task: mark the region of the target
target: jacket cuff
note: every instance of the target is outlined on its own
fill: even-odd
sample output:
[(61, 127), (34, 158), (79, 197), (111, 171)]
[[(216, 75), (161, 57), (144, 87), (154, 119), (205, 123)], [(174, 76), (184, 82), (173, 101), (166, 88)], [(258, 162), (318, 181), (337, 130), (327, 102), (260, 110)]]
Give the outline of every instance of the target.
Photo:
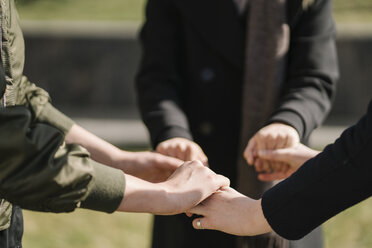
[(61, 112), (55, 108), (49, 103), (48, 104), (47, 102), (42, 111), (38, 117), (39, 120), (43, 122), (47, 123), (57, 128), (63, 132), (65, 136), (66, 135), (74, 124), (74, 121)]
[(279, 122), (290, 126), (296, 129), (298, 133), (301, 140), (306, 139), (305, 134), (306, 129), (305, 124), (301, 116), (294, 112), (290, 111), (282, 111), (284, 112), (279, 112), (275, 114), (269, 119), (268, 124), (274, 123), (275, 122)]
[(94, 173), (92, 184), (86, 199), (81, 203), (81, 208), (89, 209), (104, 212), (111, 213), (117, 210), (124, 196), (125, 186), (125, 176), (123, 172), (117, 169), (112, 168), (92, 161)]
[(156, 148), (158, 144), (166, 140), (173, 138), (185, 138), (191, 140), (193, 140), (193, 138), (189, 130), (186, 129), (181, 127), (175, 126), (168, 128), (159, 135), (154, 139), (152, 141), (153, 147)]

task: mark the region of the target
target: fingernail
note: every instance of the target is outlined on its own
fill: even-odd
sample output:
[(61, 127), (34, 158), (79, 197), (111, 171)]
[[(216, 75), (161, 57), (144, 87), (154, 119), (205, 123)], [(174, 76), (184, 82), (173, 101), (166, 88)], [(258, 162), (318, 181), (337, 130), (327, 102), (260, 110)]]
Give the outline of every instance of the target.
[(267, 154), (266, 150), (259, 150), (258, 152), (260, 156), (263, 156)]

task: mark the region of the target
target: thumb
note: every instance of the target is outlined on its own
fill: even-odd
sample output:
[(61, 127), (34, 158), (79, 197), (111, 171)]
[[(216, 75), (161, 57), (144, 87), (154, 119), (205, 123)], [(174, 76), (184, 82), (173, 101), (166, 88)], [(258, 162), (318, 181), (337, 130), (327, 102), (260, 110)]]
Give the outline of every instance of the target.
[(288, 163), (289, 159), (290, 152), (289, 149), (285, 148), (286, 149), (268, 150), (259, 150), (258, 152), (258, 156), (263, 159), (275, 162), (283, 162)]
[(205, 218), (197, 218), (193, 220), (192, 224), (194, 229), (200, 230), (207, 229), (211, 229), (210, 223), (209, 223), (208, 219), (204, 217)]
[(251, 138), (248, 143), (243, 155), (244, 155), (244, 157), (248, 163), (248, 164), (253, 165), (254, 161), (254, 150), (256, 147), (256, 142), (254, 138)]

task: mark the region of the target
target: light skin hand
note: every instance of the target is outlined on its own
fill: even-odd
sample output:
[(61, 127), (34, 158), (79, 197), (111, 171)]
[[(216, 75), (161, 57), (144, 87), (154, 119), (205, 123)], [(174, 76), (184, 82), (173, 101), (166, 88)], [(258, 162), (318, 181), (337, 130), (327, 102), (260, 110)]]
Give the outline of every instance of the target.
[(273, 150), (261, 150), (258, 152), (258, 156), (263, 159), (270, 161), (272, 161), (284, 163), (285, 167), (282, 171), (275, 171), (271, 173), (263, 173), (259, 175), (259, 179), (263, 181), (268, 181), (285, 179), (295, 172), (303, 163), (319, 154), (320, 152), (312, 149), (300, 143), (293, 147), (289, 148)]
[(156, 147), (156, 151), (164, 155), (180, 159), (180, 160), (187, 161), (197, 160), (202, 161), (204, 165), (208, 165), (208, 159), (207, 157), (200, 146), (194, 142), (185, 138), (173, 138), (162, 142)]
[(270, 161), (263, 159), (258, 156), (258, 152), (261, 150), (268, 150), (292, 147), (298, 144), (300, 139), (298, 134), (296, 130), (292, 127), (288, 125), (280, 123), (273, 123), (261, 129), (250, 139), (246, 148), (243, 154), (249, 165), (254, 165), (257, 172), (263, 172), (265, 173), (273, 171), (282, 171), (285, 167), (283, 162), (277, 161)]
[(119, 207), (118, 211), (133, 212), (144, 212), (162, 215), (170, 215), (182, 213), (198, 204), (222, 187), (227, 187), (230, 183), (226, 177), (218, 175), (205, 166), (199, 161), (194, 161), (185, 163), (176, 170), (169, 179), (164, 182), (155, 184), (144, 181), (131, 176), (126, 176), (126, 186), (123, 200)]
[(74, 124), (68, 133), (65, 139), (66, 143), (72, 143), (81, 145), (89, 151), (92, 159), (98, 162), (121, 170), (128, 174), (132, 175), (151, 182), (160, 182), (165, 180), (184, 162), (178, 159), (169, 157), (153, 152), (130, 152), (124, 151), (101, 139), (78, 125)]
[(230, 234), (244, 236), (252, 236), (261, 234), (272, 231), (263, 214), (261, 204), (261, 200), (254, 200), (243, 195), (231, 188), (225, 187), (214, 194), (197, 206), (188, 211), (188, 216), (195, 214), (203, 216), (204, 217), (194, 219), (192, 223), (195, 229), (201, 229), (198, 225), (199, 220), (202, 229), (209, 229), (222, 231)]
[(126, 173), (150, 182), (155, 183), (163, 182), (171, 176), (177, 168), (181, 166), (184, 162), (184, 161), (157, 153), (153, 152), (128, 152), (122, 151), (121, 155), (116, 160), (115, 167), (121, 169)]

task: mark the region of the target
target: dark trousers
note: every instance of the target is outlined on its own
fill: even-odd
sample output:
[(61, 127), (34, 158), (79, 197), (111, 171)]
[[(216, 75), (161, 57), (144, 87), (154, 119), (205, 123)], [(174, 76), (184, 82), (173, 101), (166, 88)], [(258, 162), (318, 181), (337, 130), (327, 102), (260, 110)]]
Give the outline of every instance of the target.
[[(251, 237), (244, 237), (242, 238), (217, 231), (205, 230), (194, 230), (191, 224), (192, 218), (186, 217), (185, 213), (180, 215), (170, 216), (155, 216), (153, 231), (152, 248), (204, 248), (208, 247), (219, 248), (256, 248), (279, 247), (288, 247), (288, 245), (280, 246), (282, 245), (267, 245), (264, 239), (256, 240)], [(289, 248), (323, 248), (323, 243), (321, 227), (317, 229), (299, 241), (289, 241)], [(238, 242), (238, 239), (243, 239), (243, 242)]]
[(12, 213), (11, 224), (9, 228), (0, 232), (0, 248), (20, 248), (22, 247), (23, 225), (23, 219), (22, 210), (17, 206), (13, 206)]

